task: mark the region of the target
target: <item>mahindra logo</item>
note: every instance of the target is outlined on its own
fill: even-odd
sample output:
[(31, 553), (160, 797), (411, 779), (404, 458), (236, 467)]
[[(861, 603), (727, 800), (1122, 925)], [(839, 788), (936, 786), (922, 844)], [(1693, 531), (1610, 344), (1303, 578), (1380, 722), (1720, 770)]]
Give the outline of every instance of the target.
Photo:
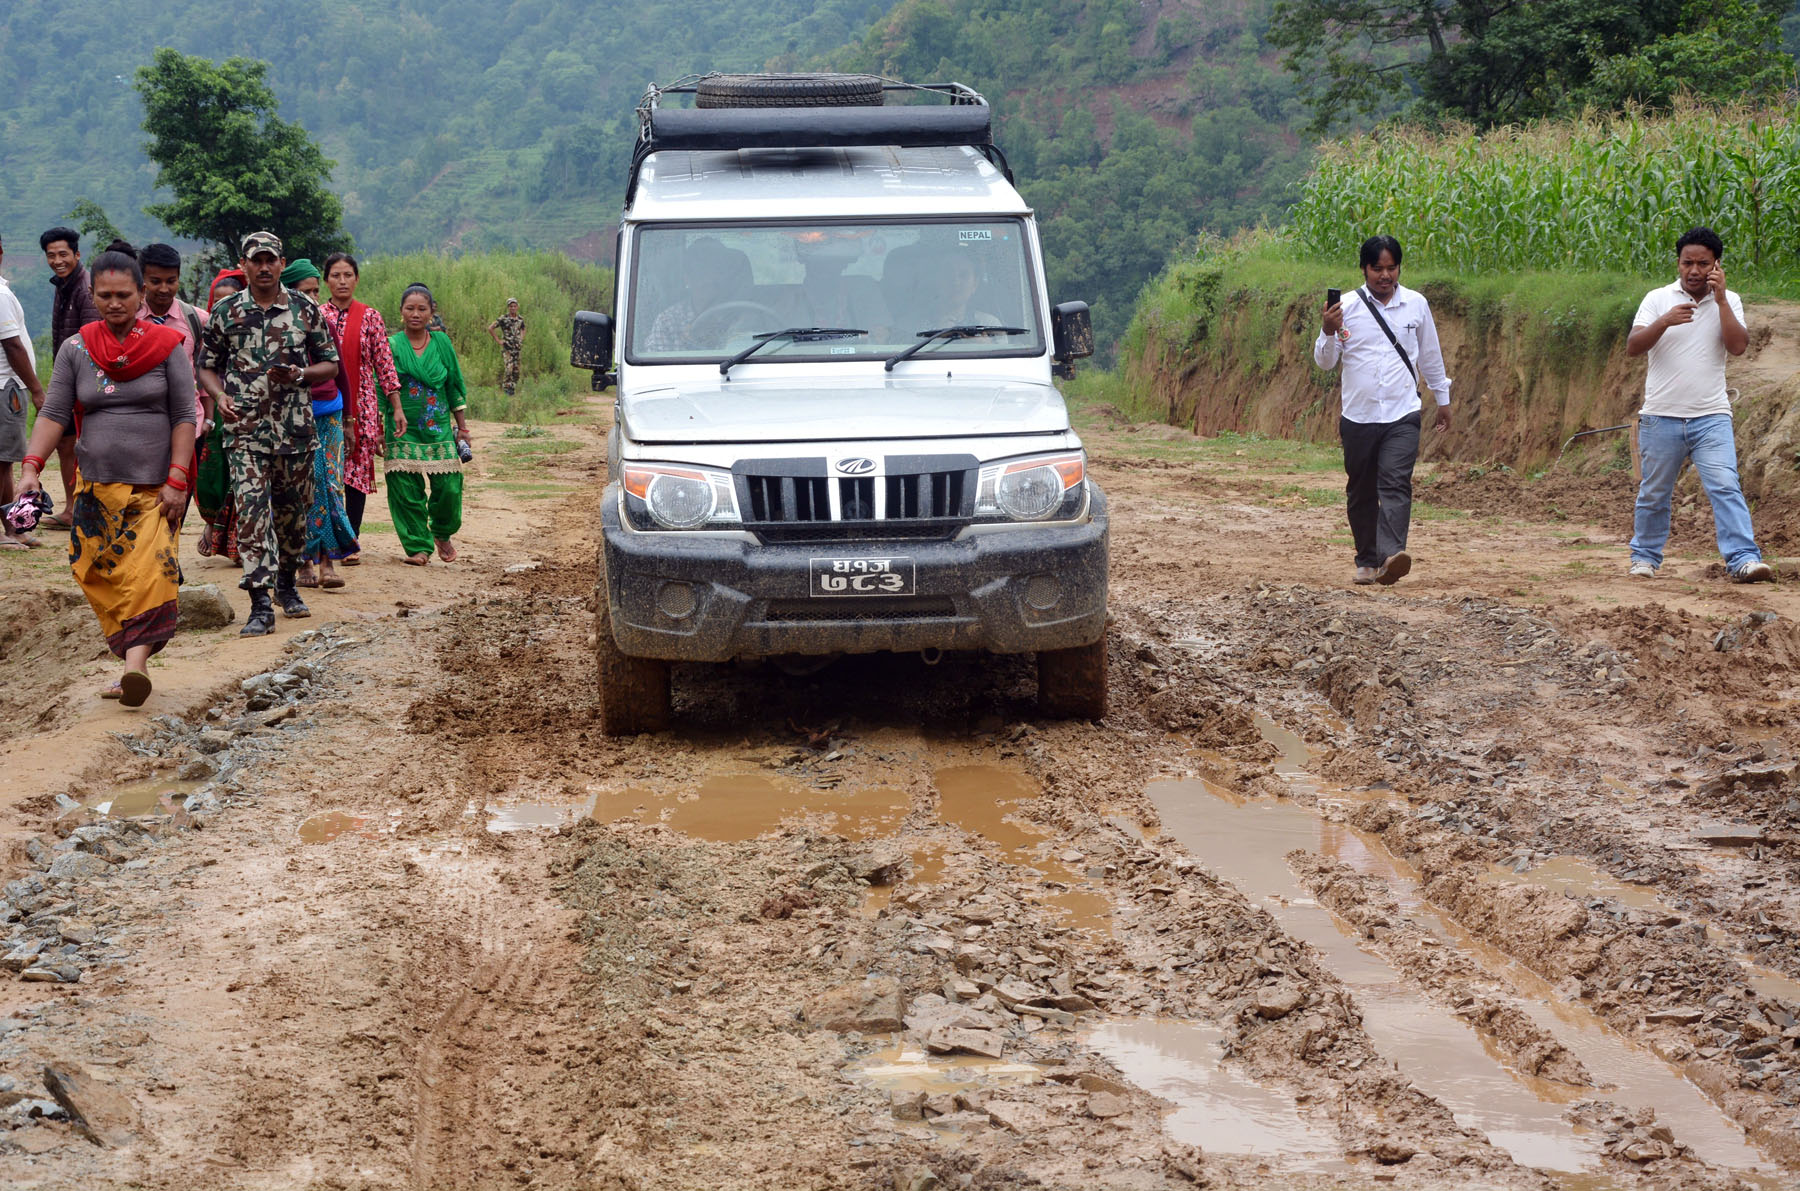
[(872, 459), (864, 457), (857, 457), (840, 460), (836, 464), (836, 469), (842, 474), (854, 476), (865, 475), (875, 470), (876, 464)]

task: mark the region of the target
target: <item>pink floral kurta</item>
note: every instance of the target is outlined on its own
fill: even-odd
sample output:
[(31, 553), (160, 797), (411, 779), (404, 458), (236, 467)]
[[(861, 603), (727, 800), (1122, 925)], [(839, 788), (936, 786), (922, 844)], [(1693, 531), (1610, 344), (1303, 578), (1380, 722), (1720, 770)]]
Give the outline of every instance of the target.
[[(397, 393), (400, 389), (384, 321), (378, 310), (353, 301), (352, 308), (363, 305), (360, 344), (341, 343), (345, 352), (356, 351), (361, 364), (358, 392), (352, 396), (346, 416), (355, 418), (356, 448), (345, 454), (343, 473), (345, 485), (367, 494), (375, 492), (374, 447), (382, 441), (383, 431), (380, 416), (380, 392)], [(349, 315), (328, 301), (321, 306), (334, 334), (342, 341)]]

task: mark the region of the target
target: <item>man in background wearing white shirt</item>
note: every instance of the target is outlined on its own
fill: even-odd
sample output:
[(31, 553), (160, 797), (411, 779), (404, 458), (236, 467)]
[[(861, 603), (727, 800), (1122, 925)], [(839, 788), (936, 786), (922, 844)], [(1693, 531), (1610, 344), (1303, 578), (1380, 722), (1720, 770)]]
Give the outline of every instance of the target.
[(1713, 510), (1717, 545), (1734, 582), (1771, 582), (1776, 577), (1756, 546), (1749, 511), (1741, 491), (1726, 378), (1726, 357), (1743, 355), (1749, 338), (1740, 297), (1727, 289), (1722, 265), (1723, 245), (1718, 235), (1706, 227), (1695, 227), (1677, 240), (1678, 280), (1651, 292), (1642, 301), (1626, 344), (1628, 356), (1649, 354), (1644, 401), (1639, 417), (1638, 444), (1642, 477), (1636, 503), (1629, 575), (1635, 578), (1655, 578), (1670, 531), (1672, 493), (1683, 463), (1691, 459)]
[(1316, 365), (1325, 371), (1343, 365), (1340, 428), (1347, 482), (1347, 514), (1356, 549), (1354, 583), (1391, 585), (1410, 572), (1412, 561), (1407, 549), (1413, 476), (1423, 420), (1417, 377), (1422, 376), (1436, 399), (1435, 430), (1448, 431), (1451, 380), (1447, 377), (1435, 324), (1425, 296), (1398, 284), (1403, 249), (1393, 236), (1373, 236), (1362, 244), (1359, 257), (1366, 285), (1325, 307), (1322, 330), (1312, 350)]
[[(14, 501), (13, 465), (23, 459), (26, 442), (26, 400), (41, 406), (45, 395), (35, 369), (35, 357), (21, 305), (4, 280), (0, 277), (0, 507)], [(33, 534), (17, 537), (0, 525), (0, 548), (11, 550), (22, 549), (40, 544)], [(0, 261), (5, 254), (0, 244)]]

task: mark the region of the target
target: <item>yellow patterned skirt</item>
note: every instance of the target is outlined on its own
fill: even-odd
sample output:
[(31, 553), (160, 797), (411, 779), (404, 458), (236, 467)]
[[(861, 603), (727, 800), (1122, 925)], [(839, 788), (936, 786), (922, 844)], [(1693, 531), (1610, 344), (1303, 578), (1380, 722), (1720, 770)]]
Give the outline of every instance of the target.
[(131, 647), (147, 645), (156, 653), (174, 634), (177, 622), (180, 575), (175, 531), (162, 511), (159, 486), (137, 486), (120, 483), (97, 484), (78, 479), (72, 508), (69, 556), (71, 570), (96, 615), (111, 651), (122, 659)]

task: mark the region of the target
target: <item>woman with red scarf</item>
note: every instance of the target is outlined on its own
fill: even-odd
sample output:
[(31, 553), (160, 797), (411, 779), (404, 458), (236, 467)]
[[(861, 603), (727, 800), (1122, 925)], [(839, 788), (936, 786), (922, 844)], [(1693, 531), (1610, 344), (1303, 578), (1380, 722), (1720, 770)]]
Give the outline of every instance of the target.
[(146, 663), (175, 633), (178, 610), (178, 528), (192, 484), (195, 429), (195, 377), (179, 331), (136, 318), (143, 299), (143, 275), (134, 255), (108, 250), (90, 268), (93, 298), (102, 317), (66, 340), (57, 353), (45, 401), (34, 427), (23, 466), (22, 495), (40, 490), (44, 461), (81, 415), (69, 550), (70, 567), (98, 618), (110, 649), (126, 664), (120, 680), (101, 692), (131, 707), (142, 705), (151, 692)]
[[(344, 480), (346, 509), (353, 529), (360, 534), (367, 496), (375, 491), (374, 457), (382, 451), (383, 435), (377, 390), (388, 393), (397, 433), (405, 432), (405, 420), (400, 401), (400, 387), (383, 315), (353, 298), (359, 279), (359, 265), (349, 253), (330, 254), (325, 263), (325, 283), (331, 298), (321, 308), (339, 343), (343, 390), (347, 395), (343, 418), (345, 430)], [(359, 552), (340, 560), (347, 566), (360, 563)]]
[[(239, 562), (236, 540), (236, 520), (222, 426), (209, 399), (203, 395), (201, 416), (197, 433), (198, 452), (195, 473), (195, 502), (204, 521), (197, 548), (202, 557), (225, 556), (235, 565)], [(220, 271), (211, 284), (207, 306), (209, 312), (222, 298), (247, 287), (243, 270), (234, 268)]]

